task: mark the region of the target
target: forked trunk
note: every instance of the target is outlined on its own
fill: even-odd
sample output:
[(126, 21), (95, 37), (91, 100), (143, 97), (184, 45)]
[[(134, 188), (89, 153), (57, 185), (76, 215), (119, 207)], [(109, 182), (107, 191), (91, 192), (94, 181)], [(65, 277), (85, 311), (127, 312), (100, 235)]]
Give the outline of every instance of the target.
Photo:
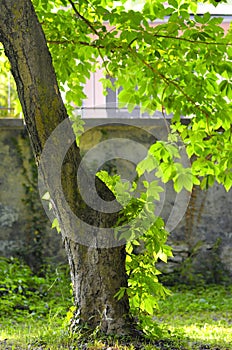
[[(110, 219), (105, 213), (100, 215), (95, 211), (85, 205), (77, 189), (76, 178), (76, 173), (80, 160), (79, 150), (74, 144), (70, 144), (65, 159), (60, 159), (59, 145), (60, 139), (54, 137), (54, 154), (48, 153), (44, 165), (41, 159), (47, 140), (51, 138), (52, 133), (62, 122), (67, 120), (67, 113), (60, 95), (51, 58), (41, 26), (38, 20), (31, 2), (27, 0), (0, 0), (0, 39), (11, 64), (12, 72), (16, 82), (18, 92), (36, 160), (40, 168), (44, 183), (52, 198), (54, 212), (59, 221), (71, 270), (71, 274), (77, 310), (73, 323), (87, 324), (91, 327), (99, 326), (105, 333), (126, 333), (130, 327), (128, 315), (129, 309), (127, 295), (118, 303), (114, 296), (121, 286), (126, 286), (127, 282), (125, 270), (125, 251), (123, 246), (106, 249), (104, 246), (96, 243), (99, 237), (94, 233), (91, 242), (95, 240), (94, 244), (81, 245), (78, 236), (80, 230), (82, 238), (89, 235), (91, 231), (83, 232), (83, 227), (74, 227), (70, 212), (79, 217), (83, 221), (95, 227), (108, 227), (115, 222), (115, 217)], [(61, 166), (60, 178), (46, 171)], [(70, 123), (66, 122), (67, 127), (72, 139), (73, 135)], [(101, 191), (106, 192), (106, 196), (112, 196), (100, 183)], [(67, 210), (66, 203), (71, 210)], [(55, 161), (54, 165), (48, 163)], [(77, 232), (73, 236), (73, 231)]]

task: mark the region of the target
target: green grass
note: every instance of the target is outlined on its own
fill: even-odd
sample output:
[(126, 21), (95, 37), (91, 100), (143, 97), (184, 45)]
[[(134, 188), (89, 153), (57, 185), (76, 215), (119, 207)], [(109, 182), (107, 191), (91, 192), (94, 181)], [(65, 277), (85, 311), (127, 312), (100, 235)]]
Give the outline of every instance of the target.
[(28, 267), (14, 260), (0, 259), (0, 274), (1, 278), (0, 287), (1, 300), (0, 305), (0, 349), (48, 349), (52, 350), (63, 349), (87, 349), (92, 350), (107, 349), (106, 343), (115, 345), (112, 350), (134, 350), (139, 344), (141, 349), (151, 350), (160, 349), (180, 350), (205, 349), (223, 350), (232, 349), (232, 286), (213, 285), (202, 287), (188, 288), (182, 285), (171, 288), (173, 294), (165, 300), (160, 302), (160, 309), (154, 317), (156, 324), (162, 331), (162, 336), (153, 342), (141, 345), (139, 341), (132, 342), (126, 338), (118, 339), (105, 339), (96, 331), (91, 333), (88, 329), (74, 336), (69, 334), (68, 327), (69, 309), (72, 304), (69, 275), (67, 267), (63, 266), (57, 267), (54, 271), (47, 269), (43, 277), (34, 276)]
[(216, 347), (216, 346), (220, 349), (232, 349), (232, 285), (228, 286), (216, 285), (209, 285), (211, 286), (198, 287), (191, 289), (184, 287), (185, 286), (172, 288), (173, 292), (173, 295), (160, 303), (160, 310), (154, 318), (163, 325), (165, 329), (169, 331), (171, 337), (183, 339), (187, 339), (187, 341), (190, 345), (197, 341), (200, 343)]

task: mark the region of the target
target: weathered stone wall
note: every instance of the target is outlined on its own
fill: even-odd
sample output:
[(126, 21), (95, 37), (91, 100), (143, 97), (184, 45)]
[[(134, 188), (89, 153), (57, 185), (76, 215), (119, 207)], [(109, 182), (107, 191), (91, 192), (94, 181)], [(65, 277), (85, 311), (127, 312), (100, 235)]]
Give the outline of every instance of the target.
[(194, 282), (203, 278), (207, 281), (216, 283), (223, 280), (229, 280), (232, 276), (232, 219), (231, 215), (232, 211), (232, 190), (228, 194), (221, 185), (216, 184), (206, 191), (202, 191), (197, 187), (194, 188), (187, 211), (180, 223), (170, 235), (169, 241), (173, 248), (174, 256), (166, 266), (162, 264), (162, 271), (171, 272), (177, 268), (180, 268), (180, 278), (184, 281)]
[[(34, 264), (39, 249), (43, 259), (49, 259), (55, 262), (66, 262), (65, 253), (62, 246), (61, 238), (55, 231), (50, 229), (51, 224), (44, 214), (38, 195), (32, 185), (34, 167), (27, 134), (22, 120), (0, 120), (0, 256), (23, 255), (29, 263)], [(203, 276), (209, 281), (217, 282), (226, 276), (232, 276), (232, 222), (231, 218), (232, 204), (232, 190), (228, 194), (220, 185), (216, 185), (207, 191), (201, 191), (197, 188), (194, 189), (186, 214), (171, 234), (169, 239), (174, 251), (174, 256), (167, 265), (160, 264), (160, 268), (165, 272), (170, 272), (179, 268), (179, 276), (184, 280), (189, 280)], [(126, 120), (117, 125), (117, 120), (110, 120), (108, 125), (102, 125), (107, 121), (101, 120), (86, 120), (86, 131), (81, 138), (81, 150), (83, 154), (104, 140), (109, 140), (113, 143), (116, 138), (132, 140), (147, 147), (156, 140), (157, 134), (161, 139), (165, 133), (162, 122), (158, 120), (141, 120)], [(107, 163), (104, 167), (112, 172), (118, 168), (124, 177), (131, 178), (135, 172), (133, 163), (125, 159)], [(171, 186), (167, 186), (164, 205), (161, 214), (167, 218), (173, 205), (176, 195)], [(128, 141), (129, 155), (135, 151)], [(33, 244), (37, 236), (42, 239)], [(41, 228), (42, 232), (37, 233)]]
[[(0, 254), (8, 255), (13, 251), (19, 248), (23, 243), (21, 239), (23, 231), (25, 230), (26, 221), (28, 216), (22, 201), (23, 196), (24, 198), (23, 185), (24, 180), (22, 174), (22, 165), (19, 158), (19, 155), (16, 149), (16, 142), (17, 142), (24, 137), (24, 130), (21, 124), (21, 121), (13, 121), (1, 120), (0, 143), (0, 168), (1, 166), (0, 175), (0, 229), (1, 235)], [(29, 150), (25, 150), (26, 153)]]
[(61, 239), (58, 235), (55, 230), (51, 230), (51, 225), (44, 211), (37, 192), (36, 181), (35, 166), (30, 148), (29, 139), (22, 120), (14, 120), (2, 119), (0, 122), (0, 256), (10, 256), (23, 257), (32, 267), (37, 268), (42, 263), (50, 260), (55, 262), (66, 261), (65, 253), (63, 251)]

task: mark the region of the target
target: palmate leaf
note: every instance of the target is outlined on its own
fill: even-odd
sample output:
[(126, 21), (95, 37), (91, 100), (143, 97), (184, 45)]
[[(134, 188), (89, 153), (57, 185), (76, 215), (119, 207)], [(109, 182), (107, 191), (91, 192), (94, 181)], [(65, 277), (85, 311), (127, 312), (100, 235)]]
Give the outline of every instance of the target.
[(176, 174), (173, 180), (174, 184), (174, 188), (177, 193), (179, 193), (184, 187), (187, 191), (191, 192), (193, 187), (193, 184), (200, 184), (200, 182), (197, 178), (197, 177), (193, 175), (192, 170), (189, 168), (185, 168), (179, 163), (175, 163), (176, 173)]
[(145, 170), (146, 171), (150, 172), (157, 168), (158, 164), (159, 164), (156, 158), (152, 155), (148, 153), (147, 157), (145, 159), (138, 163), (136, 170), (138, 174), (139, 177), (144, 174)]
[(161, 163), (159, 169), (156, 173), (156, 176), (162, 179), (163, 182), (166, 183), (171, 180), (173, 179), (176, 174), (176, 169), (174, 163)]
[(144, 186), (147, 188), (146, 194), (148, 199), (150, 197), (151, 199), (160, 200), (160, 196), (159, 193), (164, 191), (164, 189), (160, 186), (159, 185), (158, 181), (155, 180), (155, 181), (150, 182), (150, 183), (146, 181), (143, 181)]
[(158, 306), (157, 302), (155, 298), (151, 296), (150, 296), (143, 298), (143, 299), (140, 305), (141, 310), (142, 310), (146, 312), (150, 315), (153, 315), (154, 313), (154, 309), (158, 307)]
[(174, 180), (174, 188), (177, 193), (178, 193), (184, 188), (188, 190), (190, 192), (192, 191), (193, 183), (192, 178), (192, 174), (190, 173), (181, 173), (176, 176)]

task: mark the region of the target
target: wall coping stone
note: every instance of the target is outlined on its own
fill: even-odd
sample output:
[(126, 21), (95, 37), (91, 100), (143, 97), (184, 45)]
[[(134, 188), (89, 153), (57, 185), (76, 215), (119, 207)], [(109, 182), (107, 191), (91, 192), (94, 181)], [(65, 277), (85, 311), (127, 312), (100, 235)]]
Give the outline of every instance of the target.
[(24, 121), (23, 119), (9, 118), (1, 118), (0, 121), (0, 128), (23, 128), (25, 124), (24, 125)]
[[(152, 126), (165, 126), (164, 118), (82, 118), (85, 123), (84, 127), (87, 128), (95, 127), (103, 125), (110, 125), (114, 124), (119, 125), (128, 125), (141, 127)], [(23, 119), (9, 118), (1, 118), (0, 121), (0, 129), (3, 128), (24, 128), (25, 124)], [(186, 123), (190, 122), (188, 118), (184, 118), (186, 119), (182, 119), (182, 123), (186, 124)], [(166, 118), (167, 121), (170, 118)]]

